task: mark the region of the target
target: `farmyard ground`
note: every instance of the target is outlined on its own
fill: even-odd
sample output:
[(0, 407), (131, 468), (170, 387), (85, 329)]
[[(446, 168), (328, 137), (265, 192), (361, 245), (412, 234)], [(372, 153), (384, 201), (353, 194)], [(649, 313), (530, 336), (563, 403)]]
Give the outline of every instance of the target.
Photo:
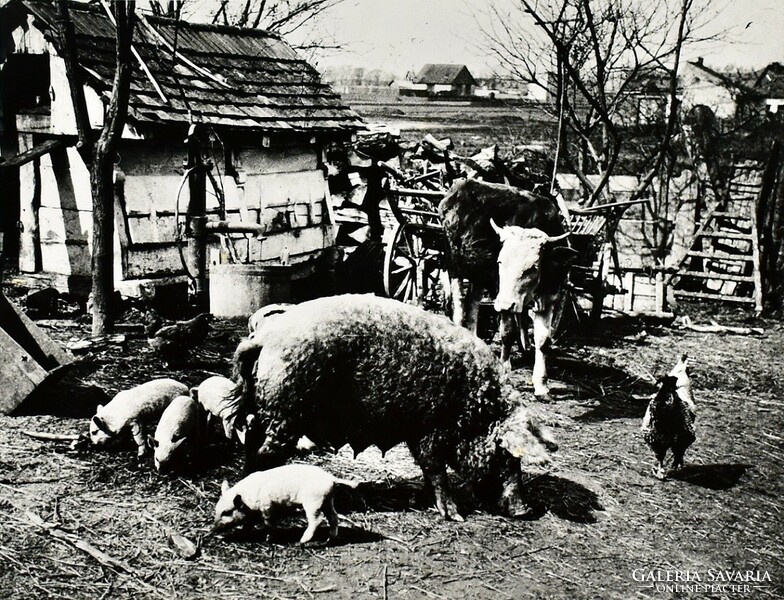
[[(204, 347), (182, 366), (170, 370), (148, 353), (144, 340), (130, 339), (124, 349), (112, 348), (84, 356), (54, 393), (26, 409), (27, 416), (0, 417), (0, 591), (3, 598), (481, 598), (776, 598), (784, 596), (782, 503), (784, 444), (784, 327), (774, 321), (761, 322), (763, 337), (703, 334), (628, 320), (609, 320), (600, 330), (559, 343), (551, 375), (560, 381), (553, 402), (542, 407), (558, 437), (560, 448), (549, 472), (530, 473), (527, 489), (537, 513), (532, 520), (517, 521), (474, 511), (463, 524), (441, 521), (406, 450), (397, 447), (383, 458), (373, 448), (355, 459), (347, 447), (336, 455), (303, 457), (341, 475), (363, 479), (360, 491), (338, 495), (342, 531), (336, 546), (302, 549), (297, 544), (305, 518), (291, 517), (266, 542), (261, 536), (234, 539), (204, 538), (200, 558), (187, 562), (170, 548), (166, 533), (175, 532), (197, 541), (207, 531), (223, 477), (236, 481), (242, 460), (238, 452), (215, 445), (192, 475), (172, 478), (157, 476), (151, 464), (137, 465), (130, 449), (107, 452), (71, 451), (65, 443), (36, 441), (22, 431), (82, 432), (97, 400), (155, 376), (171, 376), (195, 385), (209, 373), (228, 374), (230, 357), (243, 331), (243, 323), (219, 321)], [(652, 386), (649, 378), (667, 372), (682, 351), (695, 358), (693, 381), (698, 409), (698, 439), (686, 456), (687, 470), (676, 479), (661, 482), (650, 476), (654, 458), (638, 437), (639, 424)], [(128, 568), (102, 566), (88, 554), (32, 523), (29, 512), (101, 550)], [(748, 590), (716, 587), (727, 571), (761, 571), (762, 582), (750, 582)], [(674, 581), (655, 587), (649, 573), (659, 570), (663, 576), (690, 578), (689, 587), (676, 590)], [(519, 356), (513, 381), (528, 390), (529, 364)], [(62, 326), (49, 330), (58, 341), (85, 334), (86, 329)], [(743, 313), (722, 314), (722, 323), (744, 321)]]

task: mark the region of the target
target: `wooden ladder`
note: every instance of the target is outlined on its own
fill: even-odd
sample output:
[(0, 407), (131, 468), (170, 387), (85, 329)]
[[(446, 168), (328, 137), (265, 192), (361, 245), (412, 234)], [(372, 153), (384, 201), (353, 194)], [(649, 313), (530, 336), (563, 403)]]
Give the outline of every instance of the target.
[(672, 284), (675, 297), (753, 304), (758, 315), (762, 310), (762, 286), (760, 264), (760, 255), (756, 208), (761, 188), (762, 169), (757, 166), (735, 165), (730, 183), (728, 204), (724, 207), (719, 202), (708, 212), (695, 232), (690, 249), (678, 264), (668, 283)]

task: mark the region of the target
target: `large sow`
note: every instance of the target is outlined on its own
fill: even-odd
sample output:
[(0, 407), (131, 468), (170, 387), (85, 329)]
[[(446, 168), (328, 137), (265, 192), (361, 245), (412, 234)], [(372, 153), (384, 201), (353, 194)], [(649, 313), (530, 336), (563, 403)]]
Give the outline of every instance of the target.
[(356, 454), (373, 444), (383, 451), (405, 441), (435, 494), (437, 508), (443, 517), (462, 520), (450, 493), (446, 470), (449, 465), (468, 483), (478, 499), (498, 505), (508, 514), (519, 517), (529, 511), (521, 495), (521, 462), (540, 465), (549, 459), (547, 450), (556, 448), (547, 430), (531, 420), (519, 394), (505, 384), (500, 363), (481, 340), (445, 318), (393, 300), (366, 295), (347, 295), (317, 299), (293, 307), (265, 326), (263, 336), (241, 342), (235, 354), (236, 378), (240, 383), (236, 394), (258, 419), (245, 438), (249, 470), (268, 468), (281, 464), (295, 453), (298, 439), (305, 435), (321, 447), (350, 445)]

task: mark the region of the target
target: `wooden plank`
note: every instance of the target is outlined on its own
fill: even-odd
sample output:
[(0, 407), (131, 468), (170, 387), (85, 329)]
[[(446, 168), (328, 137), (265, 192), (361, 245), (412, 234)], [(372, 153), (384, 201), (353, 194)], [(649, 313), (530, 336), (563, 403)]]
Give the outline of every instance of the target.
[(755, 278), (752, 276), (717, 273), (701, 271), (679, 271), (677, 275), (680, 278), (685, 277), (689, 277), (701, 279), (707, 279), (721, 281), (748, 282), (754, 282)]
[(721, 232), (702, 232), (701, 237), (717, 238), (724, 239), (731, 239), (746, 240), (751, 241), (754, 236), (750, 233)]
[(733, 262), (752, 262), (752, 257), (746, 254), (730, 255), (718, 255), (709, 252), (693, 251), (689, 251), (686, 255), (693, 257), (700, 257), (716, 261)]
[(6, 160), (0, 159), (0, 169), (4, 169), (14, 167), (19, 167), (28, 163), (58, 148), (74, 144), (76, 140), (67, 138), (58, 138), (60, 139), (49, 140), (45, 141), (38, 145), (20, 152)]
[(726, 211), (715, 211), (713, 214), (714, 217), (719, 217), (750, 221), (752, 217), (743, 215), (739, 215), (735, 213), (731, 213)]
[(416, 197), (431, 198), (440, 200), (446, 196), (446, 192), (428, 190), (424, 190), (401, 188), (391, 188), (388, 192), (397, 196)]
[(755, 298), (746, 297), (732, 296), (723, 294), (699, 292), (694, 292), (682, 290), (674, 290), (673, 292), (675, 296), (687, 297), (701, 299), (722, 300), (730, 302), (745, 303), (755, 303)]
[[(753, 230), (752, 243), (753, 276), (755, 288), (754, 291), (755, 311), (758, 315), (763, 311), (763, 290), (761, 274), (761, 261), (758, 231), (757, 216), (757, 211), (752, 209), (752, 232)], [(762, 193), (762, 186), (760, 186), (760, 196)]]
[[(31, 273), (37, 271), (36, 248), (39, 234), (38, 227), (38, 208), (40, 204), (40, 188), (39, 183), (40, 171), (34, 161), (23, 164), (19, 169), (19, 191), (20, 209), (19, 222), (20, 226), (19, 271)], [(18, 144), (20, 151), (26, 151), (33, 148), (33, 138), (32, 134), (19, 133), (18, 138)]]

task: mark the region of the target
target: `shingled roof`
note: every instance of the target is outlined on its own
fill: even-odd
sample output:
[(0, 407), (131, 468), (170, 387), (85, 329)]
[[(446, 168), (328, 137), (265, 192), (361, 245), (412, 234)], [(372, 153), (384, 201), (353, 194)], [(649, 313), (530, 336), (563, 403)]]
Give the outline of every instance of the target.
[(427, 64), (422, 67), (414, 83), (425, 84), (448, 85), (459, 84), (464, 84), (477, 85), (475, 80), (465, 65), (455, 64)]
[[(359, 116), (344, 104), (327, 84), (321, 82), (320, 74), (296, 53), (280, 36), (266, 31), (191, 23), (158, 17), (140, 15), (134, 34), (134, 44), (143, 65), (135, 59), (128, 116), (140, 122), (155, 123), (188, 123), (192, 118), (215, 125), (271, 132), (282, 131), (352, 131), (363, 127)], [(115, 28), (102, 5), (70, 3), (70, 14), (75, 27), (80, 63), (87, 73), (89, 84), (101, 92), (110, 90), (114, 74)], [(58, 41), (56, 33), (57, 9), (53, 2), (41, 0), (23, 0), (22, 4), (36, 17), (36, 24), (57, 47)]]

